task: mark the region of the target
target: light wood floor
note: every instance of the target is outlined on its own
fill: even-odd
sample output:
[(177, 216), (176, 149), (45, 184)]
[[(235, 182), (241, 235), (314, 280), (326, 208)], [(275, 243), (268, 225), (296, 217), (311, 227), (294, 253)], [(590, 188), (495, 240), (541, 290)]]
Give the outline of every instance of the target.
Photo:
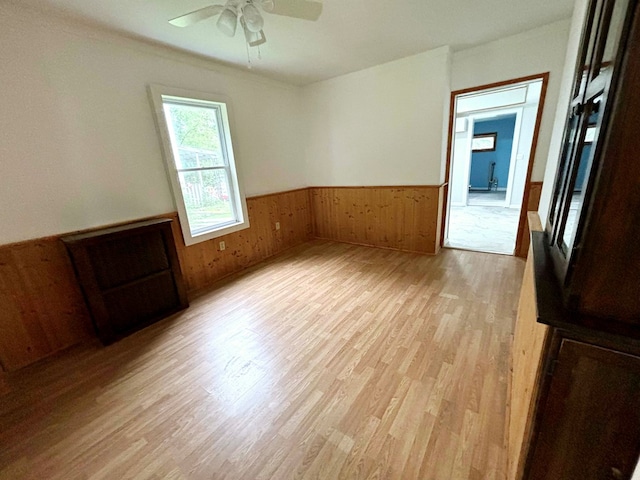
[(144, 478), (287, 479), (291, 478), (504, 479), (506, 463), (504, 444), (509, 356), (516, 304), (524, 263), (514, 257), (450, 250), (433, 257), (318, 241), (296, 248), (222, 284), (192, 302), (190, 309), (106, 348), (93, 345), (80, 347), (10, 376), (8, 384), (12, 391), (0, 398), (0, 477), (9, 479)]

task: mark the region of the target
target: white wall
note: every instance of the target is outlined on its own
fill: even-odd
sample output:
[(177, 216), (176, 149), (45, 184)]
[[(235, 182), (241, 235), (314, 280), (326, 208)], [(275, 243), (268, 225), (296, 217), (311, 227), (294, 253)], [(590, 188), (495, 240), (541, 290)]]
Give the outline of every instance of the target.
[[(308, 166), (309, 185), (360, 185), (439, 184), (444, 180), (443, 164), (448, 116), (448, 95), (452, 91), (540, 73), (551, 72), (532, 177), (533, 182), (542, 180), (547, 156), (570, 22), (565, 20), (453, 54), (445, 47), (307, 86), (304, 90), (308, 129), (305, 158)], [(439, 124), (445, 125), (444, 133)]]
[(533, 141), (533, 137), (538, 108), (538, 103), (540, 96), (542, 84), (540, 83), (531, 84), (527, 94), (527, 102), (524, 107), (522, 113), (522, 122), (520, 128), (520, 134), (517, 147), (515, 159), (515, 165), (513, 165), (514, 173), (510, 195), (508, 199), (509, 207), (514, 208), (520, 208), (522, 204), (528, 168), (528, 162)]
[(48, 17), (12, 5), (0, 4), (0, 106), (0, 205), (0, 244), (66, 232), (174, 211), (146, 87), (150, 82), (199, 91), (226, 94), (231, 98), (235, 119), (235, 147), (247, 195), (260, 194), (306, 186), (305, 167), (302, 158), (301, 92), (298, 88), (220, 66), (177, 52)]
[(549, 210), (556, 170), (557, 169), (568, 108), (570, 101), (571, 91), (583, 26), (585, 22), (588, 0), (576, 0), (567, 47), (560, 92), (555, 113), (553, 132), (550, 142), (542, 192), (538, 211), (543, 226), (545, 225)]
[[(553, 105), (557, 97), (558, 57), (563, 57), (569, 22), (560, 22), (452, 55), (448, 46), (301, 88), (273, 81), (172, 50), (52, 17), (45, 17), (13, 2), (0, 4), (0, 103), (2, 107), (0, 145), (0, 244), (61, 233), (174, 211), (146, 88), (151, 83), (228, 95), (235, 114), (235, 147), (247, 196), (313, 185), (347, 185), (440, 184), (443, 180), (450, 87), (458, 89), (551, 70), (547, 105)], [(545, 141), (550, 129), (544, 119), (538, 155), (546, 154)]]
[(512, 188), (508, 195), (507, 201), (510, 208), (521, 208), (523, 199), (529, 163), (530, 152), (532, 147), (534, 130), (535, 130), (535, 123), (537, 115), (537, 108), (527, 103), (522, 110), (520, 129), (520, 135), (516, 151), (516, 154), (514, 158), (515, 164), (510, 167), (514, 169), (513, 179), (510, 184)]
[(563, 69), (570, 24), (570, 20), (563, 20), (513, 36), (505, 38), (476, 47), (457, 52), (453, 55), (451, 74), (451, 90), (458, 90), (546, 72), (550, 72), (549, 82), (531, 179), (538, 182), (543, 179), (555, 112)]
[(308, 129), (306, 141), (306, 157), (309, 185), (324, 186), (384, 185), (433, 185), (441, 183), (443, 176), (443, 163), (448, 115), (450, 52), (448, 47), (444, 47), (304, 87)]
[(471, 144), (473, 125), (471, 120), (467, 118), (466, 131), (454, 133), (452, 159), (450, 174), (451, 175), (449, 187), (450, 206), (466, 206), (469, 181), (469, 169), (471, 158)]

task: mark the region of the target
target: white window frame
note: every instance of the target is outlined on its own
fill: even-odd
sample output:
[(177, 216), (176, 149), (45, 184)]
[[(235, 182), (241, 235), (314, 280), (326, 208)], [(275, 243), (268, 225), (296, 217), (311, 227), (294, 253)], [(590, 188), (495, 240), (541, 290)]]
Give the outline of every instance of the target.
[[(245, 197), (232, 139), (233, 117), (229, 99), (224, 95), (205, 93), (158, 85), (149, 85), (148, 89), (154, 115), (161, 142), (163, 157), (180, 223), (185, 245), (191, 245), (250, 227)], [(222, 147), (225, 164), (224, 168), (228, 172), (230, 191), (235, 220), (198, 232), (193, 233), (189, 221), (183, 193), (179, 178), (180, 171), (177, 167), (176, 156), (169, 129), (169, 124), (165, 116), (164, 105), (166, 100), (186, 105), (209, 107), (215, 107), (219, 113), (218, 120), (221, 124)]]

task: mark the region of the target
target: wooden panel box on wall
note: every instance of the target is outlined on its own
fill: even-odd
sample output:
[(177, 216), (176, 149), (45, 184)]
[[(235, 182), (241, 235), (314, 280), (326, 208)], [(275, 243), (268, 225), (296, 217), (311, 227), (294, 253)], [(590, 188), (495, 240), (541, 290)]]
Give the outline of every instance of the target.
[(113, 227), (62, 238), (69, 251), (90, 311), (97, 334), (104, 344), (108, 344), (119, 338), (160, 319), (187, 307), (188, 302), (173, 236), (170, 219), (157, 219)]

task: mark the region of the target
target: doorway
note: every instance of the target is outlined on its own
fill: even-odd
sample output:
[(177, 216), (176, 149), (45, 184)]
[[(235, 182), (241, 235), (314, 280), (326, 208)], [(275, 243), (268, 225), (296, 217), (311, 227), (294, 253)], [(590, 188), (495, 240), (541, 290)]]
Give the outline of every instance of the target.
[(548, 75), (546, 74), (452, 93), (449, 139), (449, 150), (446, 173), (447, 177), (442, 244), (446, 247), (514, 255), (526, 223), (526, 213), (522, 206), (527, 204), (532, 166)]

